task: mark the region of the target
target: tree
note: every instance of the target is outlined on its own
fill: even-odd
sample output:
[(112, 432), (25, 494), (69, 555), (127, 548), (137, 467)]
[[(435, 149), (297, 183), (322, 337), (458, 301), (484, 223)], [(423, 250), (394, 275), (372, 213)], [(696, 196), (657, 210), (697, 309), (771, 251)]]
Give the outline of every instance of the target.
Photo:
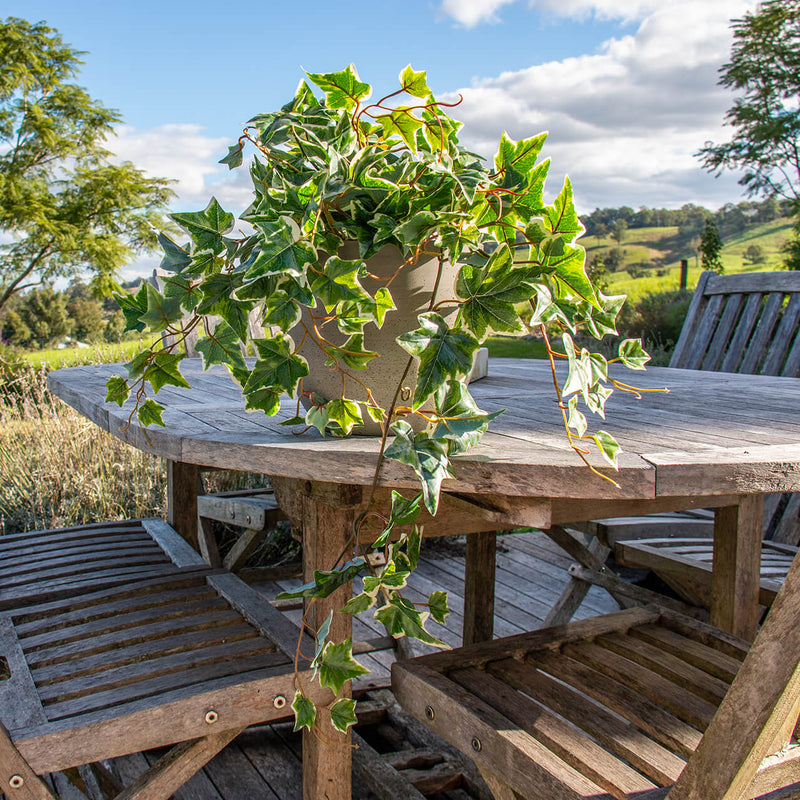
[(754, 264), (763, 263), (765, 259), (763, 250), (758, 244), (750, 244), (745, 250), (743, 254), (743, 260), (749, 263)]
[(25, 324), (31, 330), (31, 338), (42, 347), (55, 343), (72, 331), (66, 308), (66, 299), (64, 294), (51, 288), (45, 288), (26, 292), (19, 307), (19, 314)]
[(614, 224), (611, 233), (611, 237), (621, 245), (625, 236), (629, 224), (623, 219), (618, 219)]
[(716, 225), (712, 218), (708, 217), (705, 222), (705, 225), (700, 237), (699, 251), (701, 256), (702, 268), (705, 270), (710, 270), (719, 273), (724, 272), (724, 267), (720, 257), (720, 252), (723, 246), (723, 243)]
[(33, 24), (13, 16), (0, 21), (0, 173), (0, 231), (8, 242), (0, 246), (0, 310), (16, 292), (62, 277), (87, 272), (92, 275), (92, 290), (101, 295), (115, 287), (119, 270), (135, 252), (151, 249), (156, 243), (154, 226), (165, 227), (162, 211), (173, 196), (166, 179), (147, 177), (130, 163), (112, 164), (104, 143), (121, 117), (92, 98), (80, 87), (69, 82), (79, 69), (81, 53), (64, 44), (58, 32), (42, 23)]
[(731, 141), (721, 144), (707, 142), (698, 154), (705, 169), (717, 174), (726, 169), (744, 171), (739, 181), (748, 195), (778, 196), (792, 201), (797, 215), (800, 210), (800, 0), (765, 0), (758, 8), (733, 23), (734, 40), (730, 60), (721, 69), (720, 85), (740, 93), (724, 118), (733, 131)]

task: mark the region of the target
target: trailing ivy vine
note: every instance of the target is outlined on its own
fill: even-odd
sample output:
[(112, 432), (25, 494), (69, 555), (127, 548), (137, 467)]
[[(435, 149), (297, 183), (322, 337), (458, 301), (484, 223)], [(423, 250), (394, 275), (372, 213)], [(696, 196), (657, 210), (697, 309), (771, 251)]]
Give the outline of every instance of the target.
[[(189, 386), (180, 371), (181, 341), (195, 329), (204, 365), (224, 364), (242, 388), (247, 408), (276, 415), (284, 395), (297, 400), (295, 415), (284, 424), (313, 427), (323, 435), (349, 435), (367, 420), (381, 424), (381, 456), (407, 464), (419, 477), (420, 491), (410, 498), (393, 491), (390, 511), (370, 509), (358, 518), (350, 546), (331, 570), (316, 572), (313, 581), (283, 597), (321, 598), (363, 573), (363, 590), (349, 601), (342, 612), (356, 614), (370, 609), (393, 637), (408, 636), (443, 647), (425, 626), (429, 617), (443, 623), (448, 612), (446, 593), (436, 590), (420, 608), (402, 594), (418, 559), (422, 532), (416, 521), (423, 506), (434, 515), (451, 458), (477, 444), (494, 416), (479, 409), (465, 384), (481, 341), (491, 332), (536, 332), (545, 337), (553, 367), (553, 381), (569, 442), (590, 470), (587, 446), (594, 445), (614, 469), (620, 448), (609, 432), (590, 432), (582, 407), (601, 415), (614, 388), (632, 389), (609, 378), (606, 358), (574, 343), (578, 334), (600, 338), (615, 333), (615, 319), (625, 297), (605, 297), (586, 276), (584, 250), (577, 241), (583, 232), (568, 178), (552, 203), (543, 200), (549, 160), (539, 161), (545, 133), (516, 142), (503, 133), (492, 166), (458, 144), (459, 125), (429, 91), (425, 73), (404, 68), (398, 90), (369, 103), (370, 89), (351, 65), (340, 72), (308, 75), (281, 111), (256, 115), (222, 161), (232, 169), (243, 167), (246, 146), (256, 151), (249, 164), (254, 200), (239, 218), (247, 230), (236, 230), (236, 218), (213, 198), (203, 211), (171, 215), (190, 238), (184, 244), (159, 234), (164, 253), (160, 288), (146, 282), (136, 294), (118, 296), (129, 329), (170, 334), (127, 364), (127, 375), (110, 378), (107, 398), (122, 405), (134, 393), (134, 414), (142, 425), (161, 424), (163, 407), (153, 398), (164, 385)], [(421, 257), (458, 266), (455, 284), (438, 286), (427, 308), (397, 340), (419, 369), (412, 397), (400, 397), (400, 379), (392, 403), (381, 408), (361, 373), (378, 354), (366, 348), (364, 332), (395, 312), (391, 276), (370, 292), (366, 260), (391, 244), (403, 255), (397, 270), (413, 270)], [(316, 633), (316, 653), (297, 655), (308, 659), (319, 682), (338, 694), (345, 682), (367, 671), (353, 659), (351, 643), (328, 640), (329, 618)], [(309, 343), (326, 351), (328, 365), (341, 374), (341, 394), (324, 398), (302, 388), (309, 369), (300, 347)], [(372, 547), (386, 552), (385, 566), (373, 569), (359, 547), (359, 530), (370, 515), (383, 519)], [(313, 727), (317, 710), (299, 680), (294, 706), (298, 727)], [(641, 370), (648, 358), (637, 339), (620, 343), (618, 361)], [(356, 720), (352, 700), (339, 698), (330, 706), (334, 725), (343, 731)], [(267, 336), (249, 341), (248, 319), (257, 308)], [(560, 385), (555, 367), (556, 358), (568, 361), (568, 378)], [(342, 244), (357, 241), (358, 257), (342, 258)], [(326, 332), (333, 327), (347, 339), (337, 346)], [(551, 333), (559, 333), (563, 353), (550, 346)], [(356, 385), (366, 391), (365, 400), (347, 396)], [(458, 309), (450, 322), (442, 313), (444, 305)], [(242, 344), (252, 349), (254, 360), (242, 356)], [(325, 94), (319, 100), (308, 81)]]

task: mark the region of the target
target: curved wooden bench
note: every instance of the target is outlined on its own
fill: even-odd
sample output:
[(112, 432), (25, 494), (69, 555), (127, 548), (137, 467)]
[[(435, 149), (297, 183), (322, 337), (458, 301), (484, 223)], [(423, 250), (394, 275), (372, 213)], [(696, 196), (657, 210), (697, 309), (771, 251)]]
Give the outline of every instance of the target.
[[(255, 591), (227, 571), (209, 569), (195, 553), (196, 564), (181, 566), (160, 560), (148, 574), (119, 573), (91, 581), (89, 574), (97, 559), (87, 558), (87, 568), (71, 586), (38, 583), (42, 593), (17, 591), (15, 602), (6, 597), (6, 610), (0, 613), (0, 677), (0, 759), (0, 783), (9, 798), (42, 799), (55, 797), (42, 775), (63, 770), (74, 779), (77, 766), (157, 747), (176, 745), (129, 788), (112, 787), (124, 799), (165, 800), (246, 726), (288, 717), (295, 687), (294, 660), (299, 630)], [(65, 534), (67, 549), (103, 528), (82, 529), (80, 537), (74, 528)], [(56, 531), (41, 535), (43, 543), (61, 534)], [(106, 773), (99, 771), (105, 784), (113, 783)], [(129, 526), (140, 534), (142, 525)], [(92, 776), (84, 770), (82, 780)]]

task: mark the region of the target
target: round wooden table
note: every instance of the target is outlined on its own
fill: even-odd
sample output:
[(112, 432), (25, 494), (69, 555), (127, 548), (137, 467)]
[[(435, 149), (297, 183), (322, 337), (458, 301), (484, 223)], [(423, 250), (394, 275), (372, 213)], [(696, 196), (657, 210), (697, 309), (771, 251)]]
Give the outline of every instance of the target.
[[(470, 386), (478, 405), (487, 412), (504, 409), (478, 447), (453, 459), (453, 478), (445, 481), (439, 515), (425, 524), (425, 536), (472, 532), (472, 563), (476, 565), (464, 598), (479, 610), (493, 558), (491, 530), (524, 526), (545, 528), (588, 519), (699, 507), (716, 507), (712, 623), (746, 638), (752, 638), (758, 623), (758, 576), (764, 493), (800, 490), (800, 383), (797, 379), (658, 368), (640, 372), (611, 368), (613, 377), (644, 389), (669, 388), (669, 392), (643, 393), (640, 399), (618, 390), (607, 404), (607, 420), (589, 419), (593, 430), (599, 425), (618, 439), (623, 449), (618, 474), (609, 470), (619, 487), (591, 473), (571, 449), (566, 439), (547, 361), (491, 359), (488, 376)], [(304, 533), (304, 571), (329, 568), (345, 546), (354, 519), (368, 499), (380, 446), (374, 437), (323, 438), (313, 430), (301, 435), (278, 423), (295, 415), (295, 403), (286, 400), (277, 418), (245, 410), (240, 390), (223, 367), (204, 371), (198, 359), (186, 359), (180, 367), (193, 389), (163, 388), (155, 398), (164, 408), (165, 428), (127, 425), (131, 408), (105, 402), (107, 378), (125, 372), (120, 365), (85, 366), (55, 371), (49, 375), (50, 390), (109, 433), (171, 462), (174, 525), (188, 536), (196, 523), (192, 509), (197, 465), (265, 473), (271, 477), (280, 505)], [(347, 786), (347, 795), (336, 789), (331, 797), (349, 797), (349, 752), (336, 757), (309, 736), (303, 765), (306, 797), (323, 796), (322, 787)], [(391, 488), (415, 490), (418, 485), (411, 469), (392, 460), (381, 466), (379, 499), (386, 499)], [(346, 587), (314, 605), (319, 621), (346, 600)], [(334, 615), (333, 634), (338, 640), (350, 635), (350, 615)], [(600, 456), (592, 455), (591, 462), (604, 470)]]

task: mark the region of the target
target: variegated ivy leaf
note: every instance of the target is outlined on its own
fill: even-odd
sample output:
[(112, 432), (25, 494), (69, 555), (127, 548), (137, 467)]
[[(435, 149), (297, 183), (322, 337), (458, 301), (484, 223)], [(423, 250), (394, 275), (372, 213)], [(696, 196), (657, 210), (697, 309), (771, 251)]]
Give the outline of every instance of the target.
[(428, 605), (432, 618), (441, 624), (445, 624), (446, 617), (449, 613), (449, 609), (448, 605), (446, 592), (438, 590), (429, 595)]
[(410, 425), (403, 420), (398, 420), (391, 426), (390, 431), (395, 437), (385, 450), (385, 457), (410, 465), (421, 481), (423, 498), (426, 507), (431, 514), (435, 515), (438, 504), (440, 487), (443, 480), (450, 475), (446, 442), (433, 439), (423, 432), (415, 434)]
[(347, 68), (339, 72), (323, 74), (313, 73), (307, 73), (310, 80), (326, 93), (326, 105), (333, 109), (343, 108), (349, 110), (353, 110), (357, 104), (369, 97), (371, 90), (370, 85), (361, 81), (354, 65), (350, 64)]
[(314, 597), (323, 598), (328, 596), (337, 589), (352, 580), (364, 567), (366, 562), (363, 557), (357, 557), (347, 562), (339, 568), (332, 570), (318, 570), (314, 572), (314, 580), (294, 590), (280, 592), (277, 596), (280, 599), (310, 598)]
[(554, 239), (547, 241), (551, 243), (543, 255), (542, 264), (544, 270), (550, 271), (573, 292), (596, 307), (601, 308), (593, 285), (586, 274), (585, 269), (585, 252), (583, 248), (561, 243)]
[(359, 274), (365, 263), (360, 260), (345, 260), (333, 255), (325, 262), (321, 274), (316, 275), (311, 282), (311, 290), (329, 313), (340, 303), (351, 301), (368, 300), (369, 296), (359, 282)]
[(162, 416), (162, 412), (166, 409), (162, 406), (149, 398), (140, 405), (137, 411), (137, 417), (140, 423), (145, 427), (154, 424), (165, 426)]
[(233, 214), (223, 210), (214, 197), (203, 211), (171, 214), (171, 219), (184, 228), (190, 235), (196, 249), (201, 250), (209, 250), (215, 254), (221, 253), (225, 248), (225, 240), (224, 235), (233, 229), (235, 219)]
[(417, 152), (416, 139), (416, 133), (423, 125), (423, 121), (408, 108), (400, 107), (393, 110), (390, 114), (382, 115), (377, 118), (381, 125), (383, 137), (387, 139), (397, 136), (403, 140), (412, 152)]
[(349, 434), (355, 426), (361, 425), (363, 422), (360, 408), (358, 403), (344, 398), (338, 398), (328, 402), (326, 407), (329, 424), (334, 424), (337, 429), (333, 432), (338, 433)]
[(503, 131), (495, 159), (495, 167), (500, 176), (500, 184), (507, 189), (525, 185), (528, 175), (535, 166), (543, 145), (547, 137), (545, 133), (516, 142)]
[(399, 76), (400, 84), (405, 92), (415, 97), (422, 98), (426, 98), (430, 95), (430, 90), (427, 85), (427, 76), (425, 71), (414, 71), (410, 64), (401, 71)]
[(464, 323), (478, 338), (483, 338), (488, 331), (516, 331), (522, 328), (515, 305), (530, 299), (534, 292), (533, 286), (526, 282), (528, 275), (524, 270), (514, 269), (512, 252), (508, 244), (502, 244), (492, 255), (484, 267), (477, 268), (466, 265), (462, 267), (456, 282), (456, 294), (466, 301), (461, 307)]
[(650, 355), (642, 348), (642, 339), (627, 339), (619, 344), (619, 358), (625, 366), (631, 369), (644, 370), (646, 362), (650, 361)]
[(166, 297), (173, 298), (178, 298), (183, 308), (190, 312), (200, 301), (202, 297), (197, 284), (189, 278), (183, 275), (171, 275), (160, 278), (163, 288), (163, 292)]
[(330, 629), (333, 618), (333, 610), (331, 610), (323, 623), (321, 624), (316, 633), (316, 648), (314, 657), (310, 665), (312, 669), (316, 669), (321, 659), (322, 655)]
[(255, 218), (249, 221), (262, 233), (260, 240), (260, 250), (244, 274), (244, 281), (247, 283), (264, 276), (277, 274), (301, 278), (306, 265), (317, 261), (317, 252), (310, 243), (299, 238), (300, 232), (289, 218), (282, 217), (276, 220)]
[(294, 731), (298, 731), (304, 728), (311, 730), (315, 724), (317, 711), (313, 701), (305, 697), (300, 691), (296, 691), (292, 706), (295, 716)]
[(357, 370), (362, 370), (366, 369), (370, 361), (378, 356), (377, 352), (367, 350), (364, 346), (364, 336), (361, 332), (352, 334), (338, 349), (331, 346), (325, 346), (325, 351), (335, 359), (343, 361), (349, 368)]
[(177, 273), (190, 264), (192, 259), (188, 249), (189, 245), (188, 243), (182, 247), (177, 244), (168, 236), (160, 231), (157, 237), (160, 245), (165, 253), (159, 265), (160, 269)]
[(385, 547), (390, 538), (395, 526), (401, 526), (410, 524), (415, 521), (421, 510), (423, 494), (419, 493), (412, 498), (406, 498), (394, 489), (391, 494), (392, 502), (388, 524), (373, 543), (372, 548), (379, 549)]
[(294, 396), (299, 380), (307, 375), (309, 371), (307, 361), (292, 352), (293, 343), (289, 337), (280, 335), (269, 339), (260, 339), (254, 340), (257, 359), (244, 388), (245, 395), (260, 389), (268, 388)]
[(130, 395), (130, 389), (126, 380), (120, 376), (113, 376), (106, 381), (107, 390), (106, 402), (116, 402), (121, 408)]
[(407, 352), (419, 359), (418, 379), (413, 400), (413, 409), (418, 409), (430, 395), (443, 385), (447, 378), (456, 379), (468, 375), (471, 369), (475, 352), (479, 346), (478, 340), (471, 334), (465, 331), (450, 329), (446, 321), (436, 312), (427, 312), (418, 316), (420, 328), (405, 333), (398, 337), (397, 341)]
[(414, 248), (427, 238), (437, 223), (437, 216), (433, 212), (426, 210), (422, 210), (417, 212), (414, 216), (394, 228), (393, 233), (402, 244), (409, 249)]
[(569, 411), (568, 422), (569, 427), (575, 431), (578, 437), (583, 437), (586, 432), (588, 425), (585, 415), (577, 409), (578, 398), (578, 394), (571, 396), (568, 402), (568, 407)]
[(270, 300), (267, 311), (264, 318), (265, 323), (278, 326), (284, 333), (288, 333), (290, 329), (296, 325), (301, 319), (301, 311), (299, 305), (284, 290), (277, 290), (270, 296)]
[(348, 698), (341, 698), (332, 705), (330, 710), (331, 722), (334, 727), (343, 733), (347, 731), (350, 726), (355, 725), (358, 721), (355, 710), (355, 700)]
[(191, 388), (181, 373), (178, 366), (185, 356), (181, 353), (173, 354), (161, 351), (154, 354), (152, 359), (145, 372), (145, 378), (152, 386), (156, 393), (165, 385), (172, 385), (185, 388)]
[(223, 364), (232, 368), (247, 369), (241, 349), (239, 337), (227, 322), (220, 320), (216, 325), (212, 333), (207, 336), (199, 338), (196, 344), (196, 349), (202, 356), (204, 369), (208, 369), (212, 364)]
[(602, 456), (614, 469), (618, 469), (618, 459), (621, 448), (615, 439), (605, 431), (599, 430), (596, 434), (592, 436)]
[(232, 170), (242, 165), (243, 161), (242, 155), (243, 149), (243, 142), (240, 141), (235, 144), (229, 146), (227, 155), (220, 159), (218, 163), (227, 164), (230, 170)]
[(363, 592), (350, 599), (341, 611), (344, 613), (355, 615), (359, 614), (371, 608), (376, 602), (376, 597)]
[(311, 406), (306, 413), (305, 420), (306, 424), (317, 429), (322, 436), (325, 436), (326, 431), (329, 421), (329, 417), (326, 405), (319, 405), (315, 402)]
[(324, 687), (329, 687), (337, 696), (341, 691), (344, 683), (370, 671), (355, 660), (352, 654), (352, 640), (349, 636), (345, 641), (336, 644), (329, 642), (325, 645), (317, 667), (320, 684)]
[(438, 647), (447, 648), (446, 644), (428, 632), (424, 626), (429, 612), (420, 612), (408, 601), (395, 593), (386, 604), (375, 612), (375, 619), (384, 625), (388, 634), (394, 638), (399, 638), (407, 636)]
[(217, 314), (223, 317), (234, 330), (241, 340), (246, 340), (248, 333), (248, 322), (249, 312), (255, 303), (251, 301), (245, 302), (235, 299), (237, 289), (241, 286), (241, 275), (224, 272), (207, 275), (197, 287), (203, 296), (197, 308), (197, 314)]
[(563, 188), (555, 200), (553, 206), (547, 207), (545, 211), (552, 232), (561, 234), (566, 242), (572, 242), (586, 231), (574, 207), (572, 186), (569, 178), (565, 177)]
[(166, 296), (147, 282), (146, 287), (146, 310), (139, 317), (139, 321), (154, 333), (166, 330), (169, 326), (179, 321), (184, 315), (180, 297)]
[(147, 310), (147, 282), (143, 282), (138, 291), (134, 294), (122, 293), (113, 295), (123, 313), (125, 320), (125, 332), (132, 331), (144, 331), (147, 325), (141, 321), (141, 317)]
[(503, 412), (499, 411), (488, 414), (480, 409), (463, 383), (456, 381), (448, 381), (436, 393), (436, 410), (440, 417), (431, 436), (436, 439), (446, 439), (449, 443), (450, 454), (462, 452), (478, 444), (491, 421)]

